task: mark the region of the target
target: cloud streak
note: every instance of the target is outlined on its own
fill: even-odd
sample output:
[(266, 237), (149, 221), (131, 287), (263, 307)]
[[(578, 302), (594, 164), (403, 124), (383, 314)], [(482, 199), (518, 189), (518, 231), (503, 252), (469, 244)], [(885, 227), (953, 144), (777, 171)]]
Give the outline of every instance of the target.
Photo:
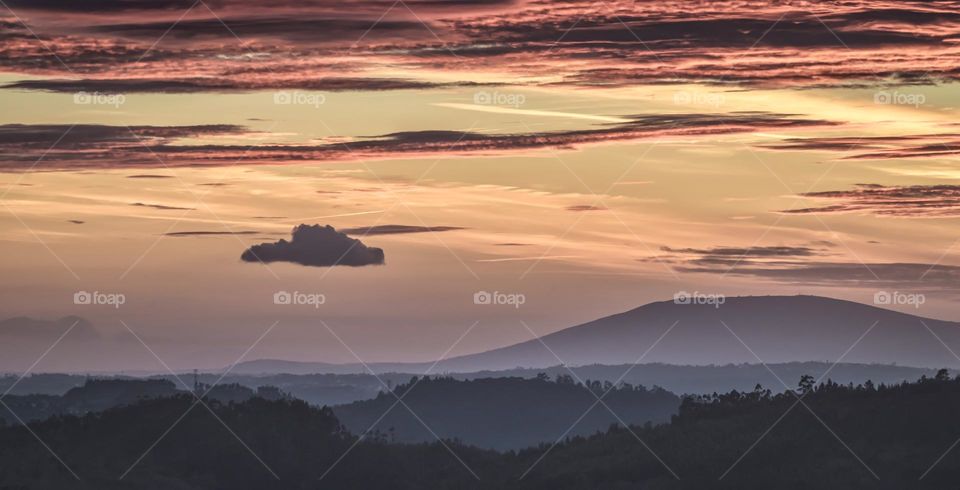
[(951, 218), (960, 216), (960, 186), (948, 185), (885, 186), (874, 184), (860, 184), (850, 190), (813, 192), (800, 194), (804, 197), (834, 203), (824, 206), (785, 210), (780, 212), (790, 214), (812, 214), (857, 213), (891, 217), (914, 218)]
[(804, 245), (782, 246), (688, 248), (660, 248), (667, 254), (656, 259), (661, 262), (671, 264), (677, 272), (725, 276), (746, 277), (782, 283), (832, 287), (884, 287), (936, 291), (959, 291), (960, 267), (942, 264), (903, 262), (867, 262), (836, 260), (830, 248), (833, 244), (817, 243)]
[[(654, 83), (697, 82), (786, 87), (834, 86), (891, 81), (919, 83), (960, 79), (960, 1), (946, 0), (934, 2), (862, 0), (800, 4), (757, 1), (713, 0), (692, 5), (685, 1), (643, 2), (613, 0), (599, 9), (593, 1), (577, 0), (546, 4), (538, 0), (436, 1), (410, 0), (401, 5), (383, 1), (320, 1), (259, 3), (248, 0), (210, 1), (183, 14), (193, 3), (180, 0), (98, 0), (77, 5), (61, 0), (9, 1), (52, 52), (38, 45), (27, 30), (13, 18), (1, 20), (10, 26), (0, 38), (0, 65), (14, 72), (52, 76), (91, 75), (81, 86), (146, 91), (211, 91), (284, 87), (305, 89), (330, 85), (316, 79), (350, 74), (335, 84), (345, 90), (402, 88), (413, 81), (382, 82), (384, 65), (413, 73), (426, 68), (456, 74), (464, 84), (483, 80), (485, 72), (500, 74), (506, 83), (581, 86), (623, 86)], [(16, 85), (25, 89), (65, 90), (66, 83), (50, 84), (38, 79)], [(164, 43), (152, 44), (163, 35)]]
[(842, 158), (850, 160), (880, 160), (942, 157), (960, 155), (960, 135), (952, 133), (942, 133), (938, 134), (900, 135), (849, 137), (828, 137), (790, 138), (781, 143), (762, 145), (761, 148), (791, 151), (820, 151), (849, 153)]
[(364, 236), (373, 235), (384, 235), (439, 232), (463, 230), (465, 228), (453, 226), (428, 226), (398, 225), (395, 224), (391, 225), (380, 225), (365, 227), (344, 228), (339, 231), (349, 235), (360, 235)]
[(573, 148), (584, 145), (667, 137), (734, 134), (763, 130), (834, 126), (830, 121), (805, 119), (793, 115), (758, 112), (742, 112), (721, 115), (703, 114), (641, 115), (627, 117), (625, 123), (598, 124), (585, 129), (563, 131), (505, 134), (432, 130), (400, 132), (349, 141), (312, 145), (255, 144), (251, 145), (186, 144), (188, 140), (206, 137), (243, 137), (251, 134), (245, 127), (230, 125), (186, 126), (135, 126), (131, 127), (94, 125), (0, 125), (0, 170), (16, 170), (30, 168), (53, 170), (88, 168), (153, 167), (227, 165), (242, 159), (245, 163), (291, 163), (351, 160), (376, 157), (396, 157), (438, 154), (501, 154), (513, 151), (547, 148)]

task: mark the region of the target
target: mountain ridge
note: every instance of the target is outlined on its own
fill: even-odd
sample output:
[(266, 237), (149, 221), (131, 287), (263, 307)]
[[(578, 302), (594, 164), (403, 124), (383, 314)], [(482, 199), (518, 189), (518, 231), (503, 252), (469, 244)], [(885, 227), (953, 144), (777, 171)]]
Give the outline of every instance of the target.
[[(565, 365), (656, 363), (688, 365), (801, 362), (808, 361), (903, 365), (921, 367), (960, 367), (960, 361), (947, 346), (960, 344), (960, 323), (927, 318), (847, 300), (811, 295), (779, 296), (729, 296), (722, 305), (680, 304), (669, 300), (648, 303), (635, 308), (570, 327), (528, 341), (438, 361), (432, 372), (465, 372)], [(432, 366), (433, 362), (411, 363), (378, 362), (368, 364), (375, 371), (422, 371)], [(367, 367), (357, 364), (315, 363), (318, 368), (362, 372)], [(267, 366), (271, 361), (258, 360), (238, 364), (239, 372), (248, 372), (246, 366)], [(314, 364), (283, 361), (287, 368)]]

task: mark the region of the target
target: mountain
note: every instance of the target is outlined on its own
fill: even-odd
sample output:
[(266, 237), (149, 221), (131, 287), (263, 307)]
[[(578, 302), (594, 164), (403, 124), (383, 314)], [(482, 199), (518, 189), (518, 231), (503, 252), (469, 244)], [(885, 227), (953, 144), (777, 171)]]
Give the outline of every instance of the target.
[(131, 405), (146, 399), (169, 397), (180, 393), (172, 381), (164, 380), (103, 379), (89, 379), (83, 385), (71, 388), (61, 396), (42, 394), (16, 395), (6, 395), (3, 400), (5, 410), (0, 413), (0, 424), (14, 425), (21, 421), (43, 420), (55, 415), (81, 415), (87, 413), (100, 411), (119, 406)]
[(318, 362), (306, 362), (275, 359), (257, 359), (236, 364), (230, 372), (234, 374), (248, 374), (252, 375), (281, 373), (286, 374), (301, 375), (321, 373), (336, 374), (352, 374), (366, 372), (361, 364), (341, 364)]
[(477, 354), (455, 358), (439, 363), (440, 370), (459, 371), (523, 366), (538, 367), (562, 363), (570, 365), (635, 363), (639, 361), (698, 365), (740, 363), (810, 361), (868, 363), (892, 363), (922, 367), (958, 367), (960, 362), (937, 338), (956, 350), (960, 349), (960, 324), (924, 318), (853, 302), (814, 296), (730, 297), (720, 306), (656, 302), (619, 314), (603, 318), (522, 343)]
[[(894, 364), (921, 367), (960, 367), (960, 361), (951, 351), (960, 351), (960, 324), (926, 318), (853, 302), (823, 297), (798, 295), (729, 297), (722, 305), (680, 304), (670, 301), (651, 303), (632, 310), (572, 327), (529, 341), (480, 353), (452, 358), (438, 363), (432, 372), (436, 373), (547, 367), (562, 364), (568, 365), (653, 363), (709, 365), (803, 362), (807, 361)], [(433, 363), (378, 363), (369, 365), (378, 372), (423, 372)], [(284, 363), (282, 367), (300, 372), (322, 372), (331, 366), (323, 363)], [(363, 365), (339, 365), (334, 372), (363, 372)], [(271, 362), (256, 365), (266, 373)], [(249, 372), (246, 366), (239, 364), (237, 372)]]
[[(76, 316), (69, 316), (53, 320), (46, 320), (27, 317), (15, 317), (0, 321), (0, 372), (23, 373), (42, 357), (44, 361), (34, 366), (33, 371), (69, 371), (78, 364), (83, 364), (83, 360), (102, 357), (102, 353), (97, 350), (104, 339), (100, 332), (86, 319)], [(51, 355), (43, 355), (49, 350)]]
[(100, 336), (91, 323), (82, 317), (74, 316), (68, 316), (55, 320), (43, 320), (26, 317), (17, 317), (0, 320), (0, 338), (9, 339), (15, 339), (19, 341), (28, 340), (51, 343), (69, 330), (72, 339), (97, 340)]
[[(560, 436), (590, 435), (622, 422), (631, 425), (667, 423), (680, 407), (681, 397), (662, 389), (648, 389), (642, 386), (615, 386), (597, 381), (580, 384), (567, 374), (558, 376), (554, 382), (544, 375), (535, 379), (513, 378), (489, 378), (463, 381), (444, 377), (423, 377), (395, 387), (391, 393), (381, 393), (375, 398), (333, 407), (336, 416), (350, 432), (359, 435), (369, 431), (382, 433), (392, 441), (410, 443), (432, 442), (438, 436), (444, 439), (454, 439), (469, 445), (499, 450), (518, 449), (544, 443), (553, 443)], [(398, 397), (403, 399), (403, 405), (396, 405)], [(596, 401), (602, 396), (605, 406)]]

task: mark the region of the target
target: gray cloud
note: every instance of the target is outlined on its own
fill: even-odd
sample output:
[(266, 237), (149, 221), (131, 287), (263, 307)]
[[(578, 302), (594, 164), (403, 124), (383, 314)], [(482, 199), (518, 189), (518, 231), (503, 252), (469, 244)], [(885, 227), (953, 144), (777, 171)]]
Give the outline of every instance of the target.
[(367, 246), (358, 240), (349, 237), (344, 233), (339, 232), (331, 226), (311, 225), (301, 224), (293, 229), (291, 241), (282, 239), (274, 243), (265, 243), (251, 247), (241, 255), (241, 260), (249, 262), (273, 262), (278, 261), (291, 262), (303, 265), (324, 267), (340, 265), (351, 266), (379, 265), (384, 264), (384, 253), (382, 249)]

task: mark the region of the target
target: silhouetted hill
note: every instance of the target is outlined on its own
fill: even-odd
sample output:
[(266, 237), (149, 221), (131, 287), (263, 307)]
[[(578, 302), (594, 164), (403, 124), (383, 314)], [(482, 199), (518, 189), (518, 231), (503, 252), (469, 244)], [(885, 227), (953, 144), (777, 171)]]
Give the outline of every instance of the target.
[(89, 379), (82, 386), (71, 388), (63, 396), (39, 394), (23, 395), (8, 395), (2, 400), (9, 409), (0, 411), (0, 421), (10, 424), (17, 424), (17, 418), (26, 421), (42, 420), (55, 415), (80, 415), (90, 412), (98, 412), (114, 407), (134, 404), (145, 399), (175, 396), (179, 392), (173, 383), (167, 380)]
[[(676, 394), (697, 394), (752, 389), (757, 383), (777, 389), (779, 383), (771, 370), (782, 379), (797, 379), (805, 373), (819, 377), (829, 369), (829, 376), (836, 381), (845, 384), (849, 382), (858, 383), (871, 379), (878, 383), (892, 384), (917, 379), (923, 375), (933, 376), (935, 369), (873, 364), (798, 362), (766, 365), (748, 364), (713, 366), (672, 365), (659, 363), (635, 365), (588, 365), (571, 368), (579, 379), (628, 383), (636, 385), (659, 386)], [(264, 386), (274, 386), (294, 397), (315, 405), (340, 405), (373, 398), (383, 389), (383, 383), (401, 384), (422, 373), (392, 373), (368, 374), (303, 374), (243, 375), (229, 374), (221, 379), (222, 373), (200, 373), (198, 378), (201, 383), (239, 384), (254, 390)], [(0, 394), (13, 387), (11, 394), (40, 394), (61, 395), (73, 387), (83, 385), (88, 376), (61, 374), (35, 374), (18, 381), (18, 376), (0, 377)], [(533, 368), (444, 374), (457, 379), (468, 379), (512, 377), (533, 378), (542, 372), (553, 378), (570, 373), (567, 367), (553, 366), (546, 368)], [(148, 379), (167, 379), (181, 387), (180, 380), (173, 376), (154, 376)], [(98, 379), (143, 379), (126, 376), (98, 377)]]
[[(562, 375), (552, 382), (544, 377), (534, 379), (512, 378), (490, 378), (462, 381), (449, 378), (416, 378), (372, 399), (334, 407), (335, 414), (350, 431), (359, 435), (371, 430), (386, 434), (388, 440), (400, 442), (430, 442), (438, 436), (485, 448), (514, 449), (555, 441), (563, 436), (584, 435), (606, 430), (610, 425), (620, 422), (633, 425), (667, 422), (679, 407), (680, 397), (661, 389), (627, 386), (614, 387), (609, 383), (587, 382), (587, 386), (576, 382), (570, 375)], [(596, 401), (608, 391), (603, 400), (616, 415)], [(398, 397), (403, 398), (403, 404), (397, 404)]]
[[(540, 338), (549, 348), (536, 339), (505, 347), (441, 361), (434, 368), (433, 373), (455, 373), (522, 368), (539, 369), (564, 363), (569, 366), (631, 364), (636, 362), (693, 365), (759, 364), (758, 358), (767, 364), (817, 361), (832, 364), (843, 356), (843, 362), (869, 364), (893, 364), (927, 368), (960, 367), (960, 363), (937, 338), (956, 350), (960, 343), (960, 323), (930, 319), (858, 303), (822, 297), (801, 295), (729, 297), (721, 306), (658, 302), (555, 332)], [(264, 360), (238, 364), (235, 373), (361, 373), (367, 367), (357, 364), (337, 365)], [(368, 366), (377, 372), (424, 372), (432, 363), (372, 363)]]
[[(948, 451), (960, 436), (960, 421), (955, 414), (960, 405), (960, 379), (951, 379), (944, 373), (937, 379), (923, 379), (916, 383), (890, 386), (867, 384), (854, 387), (827, 382), (803, 395), (803, 390), (773, 396), (766, 390), (687, 399), (670, 425), (631, 431), (616, 427), (606, 434), (573, 440), (556, 447), (527, 477), (527, 488), (581, 489), (586, 488), (716, 489), (854, 489), (951, 488), (960, 477), (960, 453)], [(522, 452), (520, 460), (531, 460), (542, 454), (542, 448)]]
[(660, 363), (633, 365), (607, 365), (593, 364), (570, 368), (561, 366), (542, 368), (513, 369), (500, 371), (483, 371), (450, 375), (458, 379), (473, 379), (489, 377), (520, 377), (531, 378), (542, 372), (552, 377), (567, 374), (572, 371), (581, 379), (630, 383), (635, 385), (658, 386), (676, 394), (705, 394), (735, 390), (748, 391), (758, 384), (770, 387), (776, 393), (784, 390), (778, 379), (794, 380), (807, 373), (817, 378), (827, 373), (830, 378), (841, 384), (853, 383), (858, 384), (870, 379), (877, 383), (895, 384), (917, 379), (924, 375), (933, 376), (937, 370), (932, 368), (917, 368), (893, 365), (809, 362), (762, 364), (732, 364), (712, 366), (672, 365)]
[[(729, 297), (721, 306), (657, 302), (541, 337), (550, 350), (536, 340), (440, 362), (437, 369), (455, 371), (551, 366), (558, 363), (558, 358), (567, 365), (635, 363), (649, 349), (642, 362), (698, 365), (758, 362), (757, 356), (765, 363), (804, 361), (836, 362), (842, 355), (845, 362), (898, 364), (921, 367), (959, 367), (960, 362), (927, 328), (933, 330), (947, 345), (960, 346), (960, 324), (924, 318), (853, 302), (814, 296)], [(656, 343), (672, 325), (672, 330)], [(864, 339), (856, 341), (869, 330)]]
[(314, 488), (506, 490), (683, 489), (920, 489), (953, 489), (960, 478), (960, 451), (949, 451), (960, 435), (960, 379), (951, 379), (945, 373), (912, 384), (844, 386), (829, 382), (776, 396), (762, 389), (686, 399), (671, 423), (654, 427), (613, 428), (604, 433), (504, 454), (470, 448), (454, 442), (422, 444), (390, 444), (376, 437), (360, 440), (343, 430), (331, 410), (314, 408), (298, 400), (269, 401), (256, 397), (241, 403), (208, 402), (216, 417), (187, 395), (158, 399), (81, 417), (60, 417), (32, 424), (30, 432), (20, 426), (0, 429), (0, 488), (37, 489), (271, 489)]
[[(196, 405), (191, 395), (158, 399), (82, 417), (65, 417), (32, 424), (33, 434), (19, 426), (0, 430), (0, 488), (61, 489), (257, 489), (325, 488), (338, 489), (354, 488), (375, 489), (457, 488), (473, 479), (440, 443), (396, 448), (373, 440), (355, 445), (356, 438), (344, 432), (329, 409), (314, 408), (301, 401), (285, 400), (269, 401), (256, 397), (242, 403), (225, 404), (215, 401), (207, 401), (215, 416), (203, 406)], [(454, 445), (458, 454), (471, 460), (497, 459), (497, 455)], [(54, 448), (62, 464), (34, 439), (34, 434)]]
[[(31, 394), (27, 395), (8, 395), (2, 398), (7, 409), (0, 411), (0, 423), (15, 424), (20, 420), (27, 421), (43, 420), (54, 416), (69, 415), (80, 415), (138, 403), (145, 400), (178, 396), (186, 393), (171, 380), (161, 379), (95, 379), (87, 379), (84, 384), (70, 389), (62, 395)], [(260, 386), (256, 390), (236, 383), (223, 383), (213, 386), (201, 384), (198, 388), (210, 399), (225, 403), (246, 401), (256, 396), (269, 399), (285, 398), (287, 395), (277, 388), (269, 386)]]

